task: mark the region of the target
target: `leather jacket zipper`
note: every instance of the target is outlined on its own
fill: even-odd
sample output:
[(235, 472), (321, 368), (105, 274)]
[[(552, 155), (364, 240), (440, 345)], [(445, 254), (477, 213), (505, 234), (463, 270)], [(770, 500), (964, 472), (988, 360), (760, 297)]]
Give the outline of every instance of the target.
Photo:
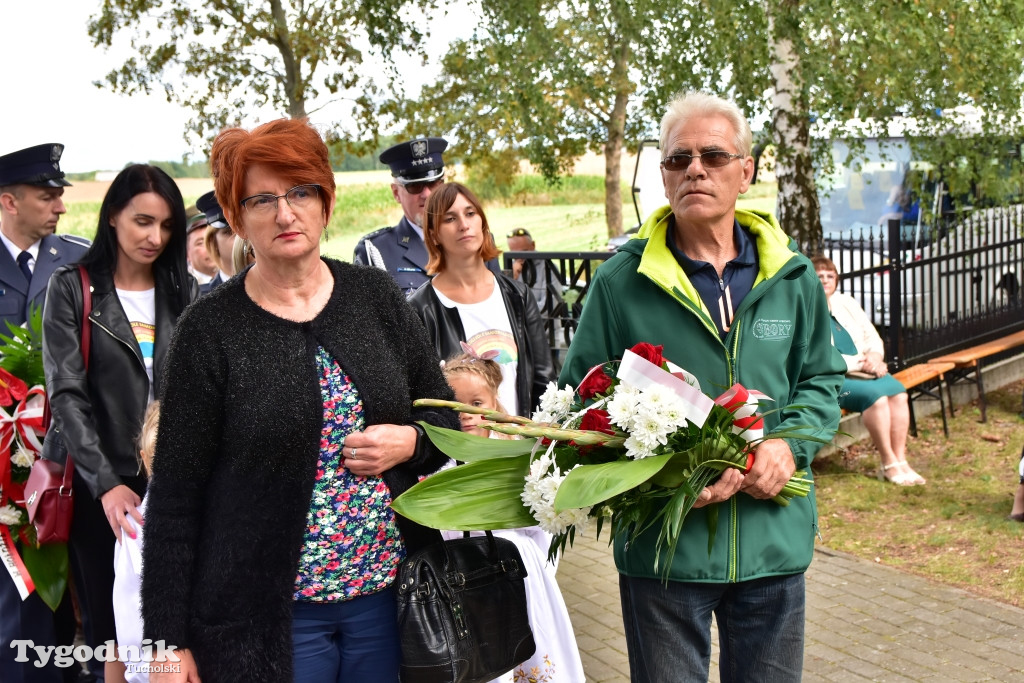
[[(128, 348), (134, 358), (139, 359), (144, 374), (146, 372), (144, 364), (139, 357), (134, 346), (119, 336), (97, 319), (99, 312), (97, 311), (90, 314), (90, 322), (104, 331), (114, 339)], [(141, 456), (137, 449), (133, 449), (137, 465), (136, 477), (141, 475), (143, 467)]]

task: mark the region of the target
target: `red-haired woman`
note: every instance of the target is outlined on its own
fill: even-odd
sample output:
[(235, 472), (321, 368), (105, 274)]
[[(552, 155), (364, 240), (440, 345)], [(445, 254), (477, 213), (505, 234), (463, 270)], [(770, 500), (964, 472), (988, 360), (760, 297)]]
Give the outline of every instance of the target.
[(147, 505), (142, 594), (145, 637), (177, 647), (181, 661), (174, 672), (153, 673), (151, 681), (398, 681), (400, 651), (392, 584), (404, 554), (436, 539), (436, 534), (394, 516), (389, 501), (445, 462), (414, 421), (458, 429), (458, 418), (449, 410), (411, 409), (414, 398), (450, 396), (436, 353), (388, 273), (321, 258), (318, 247), (334, 206), (335, 185), (326, 147), (317, 132), (303, 121), (278, 120), (252, 130), (230, 129), (219, 134), (210, 150), (216, 195), (233, 231), (250, 242), (256, 262), (200, 300), (183, 315), (169, 353), (159, 435)]
[(427, 270), (434, 277), (410, 297), (409, 301), (423, 322), (430, 338), (443, 359), (462, 352), (461, 342), (466, 342), (479, 354), (493, 350), (499, 351), (496, 360), (502, 367), (504, 379), (499, 390), (499, 401), (512, 413), (529, 416), (549, 382), (555, 378), (551, 356), (537, 304), (529, 289), (520, 282), (488, 270), (485, 262), (498, 254), (480, 201), (469, 189), (458, 183), (448, 183), (433, 191), (425, 209), (424, 239), (429, 255)]

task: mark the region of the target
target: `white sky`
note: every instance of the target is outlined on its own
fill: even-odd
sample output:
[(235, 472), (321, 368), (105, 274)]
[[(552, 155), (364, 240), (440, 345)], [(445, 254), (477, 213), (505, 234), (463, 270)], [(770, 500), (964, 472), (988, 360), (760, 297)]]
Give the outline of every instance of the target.
[[(65, 172), (121, 169), (126, 163), (156, 160), (180, 160), (188, 149), (182, 133), (191, 112), (168, 102), (160, 95), (125, 97), (92, 85), (124, 60), (91, 45), (86, 27), (89, 16), (98, 10), (99, 0), (0, 0), (0, 63), (2, 70), (0, 97), (0, 155), (36, 144), (58, 142), (66, 146), (60, 165)], [(443, 32), (449, 36), (469, 33), (473, 24), (464, 16), (447, 18)], [(445, 42), (435, 35), (433, 55), (443, 53)], [(431, 70), (414, 69), (421, 79), (432, 76)]]
[(116, 170), (133, 161), (178, 160), (187, 149), (182, 133), (190, 113), (158, 96), (123, 97), (91, 85), (120, 63), (115, 58), (92, 46), (86, 30), (87, 19), (99, 4), (85, 0), (44, 0), (40, 2), (0, 0), (0, 64), (4, 72), (0, 109), (0, 155), (39, 143), (60, 142), (66, 146), (60, 165), (66, 173), (105, 169)]

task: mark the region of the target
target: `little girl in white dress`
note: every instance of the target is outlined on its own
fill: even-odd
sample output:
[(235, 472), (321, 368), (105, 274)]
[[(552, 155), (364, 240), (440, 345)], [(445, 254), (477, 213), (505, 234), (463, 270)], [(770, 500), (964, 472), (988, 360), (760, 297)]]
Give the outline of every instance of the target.
[[(114, 558), (115, 577), (113, 587), (113, 606), (118, 649), (118, 656), (126, 665), (125, 680), (129, 683), (149, 683), (149, 668), (160, 664), (147, 661), (147, 653), (155, 649), (148, 643), (143, 647), (143, 627), (140, 592), (141, 584), (143, 528), (129, 517), (135, 532), (134, 536), (123, 533), (115, 545)], [(152, 455), (155, 449), (160, 402), (154, 400), (147, 408), (139, 441), (140, 454), (146, 471), (151, 471)], [(146, 497), (138, 507), (140, 514), (145, 515)]]
[[(527, 570), (526, 587), (529, 619), (537, 649), (533, 657), (497, 679), (494, 683), (584, 683), (585, 677), (570, 618), (555, 577), (556, 567), (546, 559), (551, 536), (536, 526), (525, 528), (493, 531), (495, 536), (509, 539), (516, 544)], [(491, 410), (505, 412), (498, 400), (498, 388), (502, 380), (502, 371), (497, 362), (471, 353), (458, 354), (445, 362), (443, 371), (459, 402)], [(481, 416), (462, 413), (460, 417), (464, 432), (492, 438), (513, 438), (480, 428)], [(461, 532), (453, 532), (452, 537), (461, 536)]]

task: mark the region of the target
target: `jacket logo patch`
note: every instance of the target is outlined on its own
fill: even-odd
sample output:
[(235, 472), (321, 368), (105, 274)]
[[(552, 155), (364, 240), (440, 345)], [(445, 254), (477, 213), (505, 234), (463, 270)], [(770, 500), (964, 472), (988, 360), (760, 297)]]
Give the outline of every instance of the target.
[(791, 337), (793, 326), (792, 322), (788, 320), (768, 319), (758, 319), (753, 324), (753, 336), (758, 339), (774, 341), (788, 339)]

